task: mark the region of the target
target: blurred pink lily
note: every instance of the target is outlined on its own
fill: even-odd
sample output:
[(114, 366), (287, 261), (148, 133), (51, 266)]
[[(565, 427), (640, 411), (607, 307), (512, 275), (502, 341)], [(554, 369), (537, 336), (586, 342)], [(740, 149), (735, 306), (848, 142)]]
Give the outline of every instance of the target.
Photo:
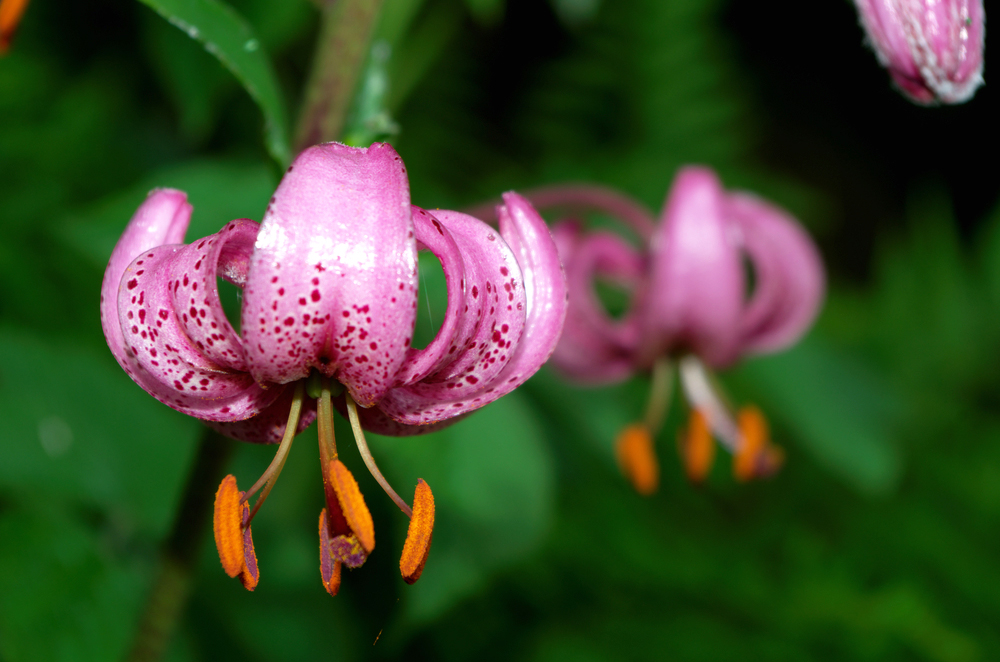
[[(734, 471), (740, 480), (771, 473), (781, 464), (780, 450), (768, 443), (765, 420), (755, 408), (733, 414), (708, 371), (727, 367), (744, 355), (777, 351), (795, 342), (813, 322), (823, 297), (824, 281), (821, 259), (810, 238), (790, 215), (751, 194), (725, 191), (711, 169), (689, 166), (678, 173), (658, 224), (639, 205), (600, 189), (563, 188), (537, 192), (531, 196), (537, 206), (601, 211), (626, 222), (645, 245), (641, 251), (616, 234), (605, 230), (585, 231), (576, 220), (564, 221), (553, 230), (566, 269), (570, 295), (565, 329), (552, 359), (553, 365), (574, 380), (596, 384), (622, 381), (638, 371), (653, 371), (653, 386), (644, 421), (625, 429), (616, 444), (621, 466), (640, 492), (652, 493), (658, 485), (659, 471), (651, 441), (661, 426), (669, 400), (674, 366), (679, 368), (681, 384), (695, 415), (681, 444), (688, 474), (696, 481), (704, 477), (712, 460), (711, 432), (736, 456)], [(630, 293), (630, 305), (622, 318), (612, 318), (594, 290), (597, 281), (615, 284)], [(752, 290), (750, 294), (744, 263), (752, 267)]]
[(960, 103), (969, 100), (982, 82), (985, 13), (982, 0), (855, 0), (862, 24), (879, 61), (889, 72), (899, 89), (914, 102), (921, 104)]
[[(248, 525), (276, 479), (295, 434), (318, 418), (327, 507), (321, 515), (321, 566), (324, 584), (332, 594), (338, 590), (341, 565), (360, 566), (375, 545), (371, 519), (354, 479), (337, 457), (331, 408), (347, 413), (366, 464), (392, 499), (412, 518), (401, 568), (406, 581), (415, 581), (423, 567), (433, 523), (433, 497), (420, 480), (413, 510), (386, 483), (368, 450), (362, 427), (384, 434), (416, 434), (437, 429), (515, 389), (544, 364), (556, 345), (565, 312), (565, 281), (553, 240), (541, 218), (524, 197), (505, 193), (498, 231), (471, 216), (451, 211), (429, 212), (411, 205), (405, 167), (393, 147), (381, 143), (362, 150), (334, 143), (308, 148), (294, 161), (274, 194), (260, 225), (250, 220), (234, 220), (217, 233), (186, 245), (182, 242), (193, 210), (180, 190), (154, 190), (133, 217), (112, 254), (102, 285), (101, 318), (108, 344), (119, 363), (141, 387), (162, 402), (239, 440), (280, 444), (273, 463), (252, 489), (239, 493), (234, 479), (223, 482), (216, 500), (216, 539), (225, 570), (252, 589), (258, 576)], [(422, 350), (410, 346), (417, 317), (417, 248), (431, 251), (442, 262), (449, 296), (446, 316), (435, 339)], [(243, 288), (241, 333), (230, 326), (218, 298), (217, 276)], [(249, 496), (264, 488), (252, 512), (245, 513)]]

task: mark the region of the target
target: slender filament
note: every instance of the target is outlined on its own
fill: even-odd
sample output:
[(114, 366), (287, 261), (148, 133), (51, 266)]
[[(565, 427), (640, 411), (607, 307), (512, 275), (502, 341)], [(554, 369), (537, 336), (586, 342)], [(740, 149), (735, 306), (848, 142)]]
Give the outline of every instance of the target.
[(356, 405), (349, 393), (345, 393), (345, 400), (351, 424), (359, 451), (370, 472), (386, 493), (407, 516), (412, 518), (412, 510), (406, 503), (393, 489), (378, 468), (368, 447), (362, 427), (361, 427)]
[(259, 490), (263, 489), (254, 506), (249, 516), (247, 527), (266, 499), (283, 467), (297, 430), (304, 397), (304, 381), (300, 380), (295, 385), (295, 389), (283, 438), (271, 463), (259, 479), (242, 497), (240, 503), (244, 503)]
[(668, 412), (672, 393), (673, 377), (673, 362), (668, 358), (661, 358), (655, 362), (653, 368), (650, 393), (644, 418), (645, 423), (651, 435), (655, 437), (661, 428)]

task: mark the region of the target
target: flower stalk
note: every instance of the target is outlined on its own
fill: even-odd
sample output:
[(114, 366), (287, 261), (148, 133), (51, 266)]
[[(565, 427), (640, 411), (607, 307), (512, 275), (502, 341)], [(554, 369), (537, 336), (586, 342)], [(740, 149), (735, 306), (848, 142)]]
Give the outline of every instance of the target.
[(382, 0), (328, 0), (320, 3), (321, 23), (319, 39), (306, 89), (295, 137), (295, 154), (314, 144), (340, 139), (365, 60), (382, 4)]

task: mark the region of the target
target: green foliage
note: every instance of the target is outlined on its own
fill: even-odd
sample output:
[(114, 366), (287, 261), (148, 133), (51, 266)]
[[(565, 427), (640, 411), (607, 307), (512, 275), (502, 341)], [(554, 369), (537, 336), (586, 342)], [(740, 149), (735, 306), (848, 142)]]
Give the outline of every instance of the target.
[[(788, 461), (773, 480), (738, 486), (722, 452), (705, 485), (693, 488), (683, 477), (674, 444), (687, 412), (678, 394), (656, 444), (662, 467), (662, 489), (648, 500), (634, 494), (614, 466), (612, 443), (621, 427), (641, 417), (649, 385), (645, 375), (607, 388), (582, 388), (545, 369), (517, 392), (437, 434), (370, 441), (375, 458), (405, 499), (419, 476), (429, 481), (437, 499), (438, 522), (425, 576), (411, 588), (396, 568), (407, 522), (365, 471), (343, 420), (336, 425), (341, 456), (355, 473), (375, 518), (378, 546), (363, 569), (346, 574), (337, 599), (322, 591), (317, 564), (316, 519), (323, 504), (314, 430), (303, 433), (254, 529), (262, 583), (252, 595), (223, 574), (211, 546), (202, 551), (192, 601), (167, 659), (712, 660), (913, 660), (967, 662), (999, 658), (1000, 421), (996, 418), (1000, 385), (1000, 209), (995, 182), (967, 178), (958, 158), (931, 163), (916, 180), (894, 144), (871, 139), (868, 116), (920, 117), (920, 144), (954, 144), (954, 133), (934, 133), (938, 117), (965, 120), (962, 109), (905, 109), (895, 97), (834, 86), (833, 96), (861, 99), (865, 120), (832, 111), (800, 119), (813, 133), (770, 124), (796, 114), (813, 81), (790, 81), (784, 65), (822, 61), (824, 53), (784, 35), (782, 62), (763, 63), (745, 52), (760, 27), (732, 23), (741, 4), (724, 0), (526, 1), (387, 0), (374, 38), (386, 46), (367, 62), (353, 106), (349, 140), (359, 143), (390, 136), (407, 162), (415, 204), (459, 209), (507, 190), (572, 179), (616, 186), (657, 209), (679, 164), (700, 161), (718, 169), (727, 185), (751, 188), (796, 212), (807, 227), (817, 228), (830, 269), (828, 305), (809, 339), (786, 353), (752, 359), (719, 377), (737, 404), (756, 403), (765, 411)], [(101, 7), (102, 39), (78, 37), (76, 6), (32, 2), (11, 53), (0, 61), (0, 581), (0, 660), (117, 660), (126, 651), (191, 459), (199, 425), (154, 401), (130, 381), (103, 346), (97, 311), (101, 275), (114, 242), (150, 188), (184, 189), (195, 207), (189, 239), (211, 233), (233, 218), (260, 219), (275, 186), (288, 153), (285, 99), (300, 99), (315, 35), (316, 9), (304, 1), (147, 0), (155, 13), (121, 3)], [(429, 340), (444, 314), (445, 281), (432, 256), (423, 255), (417, 347)], [(243, 445), (228, 467), (246, 488), (268, 464), (273, 448)], [(853, 15), (845, 25), (809, 25), (809, 41), (858, 41)], [(878, 228), (860, 233), (850, 210), (877, 210)], [(864, 52), (863, 70), (841, 61), (852, 82), (864, 82), (876, 65)], [(799, 164), (818, 160), (823, 179), (808, 179)], [(772, 78), (785, 83), (784, 96), (768, 92)], [(988, 90), (968, 106), (991, 108)], [(805, 157), (775, 147), (795, 142)], [(875, 179), (852, 189), (860, 171)], [(267, 125), (262, 149), (258, 107)]]
[[(289, 163), (291, 158), (284, 101), (270, 62), (253, 30), (233, 9), (220, 0), (141, 0), (172, 24), (200, 43), (236, 77), (264, 114), (266, 143), (271, 156), (283, 167)], [(177, 85), (185, 88), (191, 84), (206, 85), (188, 57), (186, 61), (164, 58), (164, 66), (178, 78)], [(188, 114), (208, 112), (201, 108), (188, 106)], [(183, 56), (184, 51), (175, 49), (173, 53)], [(199, 95), (185, 95), (181, 98), (195, 98)]]

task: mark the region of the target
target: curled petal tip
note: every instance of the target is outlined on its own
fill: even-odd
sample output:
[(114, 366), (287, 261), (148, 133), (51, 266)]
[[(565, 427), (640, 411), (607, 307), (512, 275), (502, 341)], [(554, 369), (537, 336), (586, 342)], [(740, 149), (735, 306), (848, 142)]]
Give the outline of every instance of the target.
[(862, 26), (881, 64), (886, 67), (900, 91), (916, 104), (961, 103), (970, 99), (982, 82), (985, 13), (983, 0), (855, 0)]
[(408, 584), (413, 584), (420, 578), (427, 560), (431, 544), (435, 514), (435, 507), (433, 495), (430, 488), (423, 479), (418, 479), (418, 483), (414, 493), (413, 512), (400, 560), (400, 571), (403, 578)]

